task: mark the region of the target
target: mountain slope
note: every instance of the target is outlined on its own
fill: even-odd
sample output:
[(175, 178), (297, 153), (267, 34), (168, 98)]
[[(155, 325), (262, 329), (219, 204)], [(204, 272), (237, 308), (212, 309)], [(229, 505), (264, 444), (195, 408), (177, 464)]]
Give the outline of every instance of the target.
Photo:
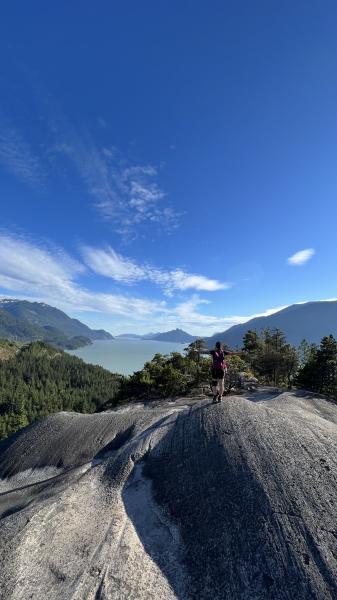
[(149, 338), (147, 336), (143, 336), (143, 339), (147, 339), (151, 339), (157, 341), (163, 341), (181, 343), (189, 343), (198, 338), (189, 334), (182, 329), (176, 328), (176, 329), (161, 333), (154, 334)]
[(37, 325), (33, 325), (24, 319), (18, 319), (6, 310), (3, 309), (0, 301), (0, 338), (26, 340), (43, 339), (45, 331)]
[(233, 326), (224, 332), (218, 333), (206, 339), (209, 346), (213, 346), (217, 340), (226, 342), (231, 347), (241, 346), (243, 337), (247, 330), (251, 329), (255, 330), (259, 333), (266, 328), (279, 328), (284, 332), (289, 342), (297, 346), (304, 338), (309, 342), (319, 343), (323, 336), (331, 334), (337, 338), (337, 301), (322, 301), (320, 302), (311, 302), (303, 304), (295, 304), (273, 314), (265, 317), (258, 317), (250, 320), (243, 324)]
[(337, 405), (312, 396), (266, 390), (249, 396), (230, 397), (223, 405), (210, 405), (208, 399), (196, 402), (184, 398), (174, 404), (162, 402), (156, 406), (135, 405), (110, 412), (90, 415), (61, 413), (47, 417), (0, 445), (0, 474), (3, 478), (0, 502), (0, 586), (3, 598), (47, 598), (51, 600), (93, 598), (155, 600), (253, 600), (334, 599), (337, 594), (337, 520), (335, 508), (337, 465)]
[(42, 340), (57, 347), (67, 349), (73, 349), (90, 344), (97, 339), (114, 339), (109, 333), (103, 330), (93, 330), (76, 319), (73, 319), (60, 310), (43, 303), (33, 302), (11, 299), (0, 299), (0, 338), (19, 341), (29, 341)]
[(68, 337), (79, 336), (84, 336), (92, 340), (99, 339), (113, 339), (113, 336), (104, 330), (93, 330), (78, 320), (71, 318), (62, 311), (45, 303), (33, 302), (22, 300), (14, 300), (2, 299), (0, 302), (0, 309), (4, 310), (18, 320), (26, 322), (33, 326), (43, 327), (47, 326), (56, 328), (60, 332)]
[(137, 339), (146, 340), (163, 341), (181, 343), (189, 343), (197, 339), (197, 336), (191, 335), (181, 329), (177, 328), (176, 329), (165, 332), (149, 333), (144, 335), (140, 335), (131, 333), (121, 334), (116, 336), (117, 338), (126, 339)]

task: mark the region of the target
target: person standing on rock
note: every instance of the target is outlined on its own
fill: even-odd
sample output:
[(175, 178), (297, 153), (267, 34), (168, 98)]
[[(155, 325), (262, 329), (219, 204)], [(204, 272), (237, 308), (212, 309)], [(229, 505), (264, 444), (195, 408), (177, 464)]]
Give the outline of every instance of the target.
[(225, 361), (225, 353), (221, 346), (221, 342), (216, 342), (215, 349), (211, 350), (210, 353), (212, 357), (213, 362), (211, 371), (212, 377), (212, 381), (213, 403), (221, 402), (222, 397), (224, 392), (224, 380), (227, 369), (227, 365)]
[(210, 351), (213, 360), (212, 369), (212, 381), (213, 403), (221, 402), (222, 398), (224, 394), (224, 385), (225, 377), (227, 370), (227, 364), (225, 361), (225, 355), (240, 355), (243, 353), (237, 352), (231, 352), (223, 349), (219, 340), (215, 345), (215, 349)]

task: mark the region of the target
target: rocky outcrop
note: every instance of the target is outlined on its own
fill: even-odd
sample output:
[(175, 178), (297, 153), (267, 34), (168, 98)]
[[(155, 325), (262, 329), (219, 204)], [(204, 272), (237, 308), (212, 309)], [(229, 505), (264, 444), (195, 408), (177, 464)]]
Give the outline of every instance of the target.
[(337, 461), (337, 407), (326, 400), (309, 395), (264, 389), (250, 394), (228, 397), (220, 404), (212, 405), (209, 399), (182, 399), (150, 406), (134, 405), (111, 412), (89, 415), (61, 413), (47, 417), (24, 430), (0, 446), (1, 493), (0, 498), (0, 580), (1, 598), (18, 600), (24, 598), (45, 599), (189, 599), (331, 599), (337, 596), (337, 518), (335, 513)]
[(258, 383), (258, 379), (252, 375), (248, 374), (244, 372), (240, 372), (238, 375), (238, 387), (243, 389), (246, 390), (252, 391), (257, 389)]

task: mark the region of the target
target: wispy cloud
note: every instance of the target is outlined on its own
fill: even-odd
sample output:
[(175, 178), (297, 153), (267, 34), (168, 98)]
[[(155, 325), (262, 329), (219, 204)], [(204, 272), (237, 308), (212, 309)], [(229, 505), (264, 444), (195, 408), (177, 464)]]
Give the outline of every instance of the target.
[(14, 238), (3, 233), (0, 237), (0, 288), (12, 292), (18, 293), (28, 299), (37, 299), (55, 304), (68, 310), (105, 312), (109, 314), (127, 316), (131, 313), (139, 318), (165, 310), (165, 303), (139, 298), (135, 298), (128, 295), (116, 294), (97, 293), (82, 286), (77, 282), (78, 277), (85, 271), (85, 266), (70, 257), (61, 250), (41, 247), (26, 240)]
[[(178, 303), (169, 298), (165, 300), (139, 297), (125, 293), (116, 294), (97, 291), (90, 286), (90, 273), (85, 265), (67, 254), (62, 249), (35, 243), (22, 237), (1, 233), (0, 238), (0, 288), (4, 296), (46, 302), (64, 310), (75, 316), (83, 315), (83, 319), (95, 327), (105, 327), (113, 333), (120, 333), (132, 329), (136, 332), (144, 333), (155, 330), (166, 330), (177, 327), (181, 327), (196, 335), (210, 335), (214, 333), (224, 331), (233, 325), (245, 322), (257, 316), (267, 316), (280, 310), (286, 306), (275, 307), (258, 314), (243, 315), (228, 315), (218, 316), (211, 314), (211, 302), (195, 294), (183, 301)], [(119, 264), (117, 255), (117, 265), (120, 270), (120, 278), (123, 283), (127, 277), (124, 269), (128, 268), (135, 280), (143, 274), (142, 267), (123, 259)], [(86, 286), (82, 285), (81, 278), (85, 274)], [(108, 263), (107, 268), (112, 265)]]
[(187, 273), (181, 269), (167, 270), (160, 269), (146, 264), (140, 265), (133, 260), (123, 256), (110, 247), (102, 249), (85, 246), (82, 249), (82, 254), (85, 262), (94, 272), (122, 283), (131, 284), (146, 280), (163, 287), (166, 293), (170, 294), (175, 290), (179, 290), (183, 291), (191, 289), (210, 292), (227, 289), (232, 285), (227, 282), (220, 282), (202, 275)]
[(167, 194), (161, 187), (159, 183), (159, 168), (153, 165), (135, 164), (120, 154), (116, 147), (112, 146), (99, 148), (92, 140), (88, 134), (80, 134), (62, 118), (54, 119), (51, 125), (54, 139), (48, 150), (49, 157), (53, 160), (58, 156), (68, 160), (75, 167), (85, 186), (87, 193), (92, 197), (94, 206), (100, 217), (107, 222), (123, 237), (124, 241), (134, 238), (146, 231), (157, 229), (169, 232), (178, 227), (180, 215), (171, 207), (167, 200)]
[(0, 286), (10, 290), (34, 293), (39, 292), (51, 297), (75, 298), (73, 279), (85, 270), (84, 266), (71, 258), (61, 250), (43, 248), (22, 238), (1, 234), (0, 239)]
[(146, 279), (146, 268), (139, 266), (132, 260), (119, 254), (109, 247), (106, 249), (98, 249), (87, 246), (83, 246), (81, 250), (84, 260), (89, 267), (96, 273), (115, 280), (115, 281), (127, 284), (131, 284)]
[(102, 194), (102, 190), (97, 188), (93, 191), (96, 199), (95, 206), (103, 219), (114, 224), (116, 231), (124, 237), (130, 236), (135, 237), (135, 232), (144, 227), (157, 228), (171, 231), (178, 227), (180, 215), (167, 204), (163, 202), (167, 195), (161, 188), (157, 180), (159, 175), (158, 168), (152, 165), (138, 165), (125, 167), (121, 164), (116, 164), (116, 159), (107, 155), (108, 149), (104, 149), (104, 159), (106, 166), (106, 172), (109, 177), (110, 194)]
[(316, 251), (312, 248), (308, 248), (310, 249), (305, 249), (297, 252), (291, 256), (287, 259), (288, 264), (295, 266), (299, 266), (303, 265), (309, 261), (314, 255)]
[[(139, 236), (158, 231), (172, 232), (178, 227), (180, 216), (171, 205), (166, 192), (160, 182), (161, 163), (150, 165), (123, 155), (113, 144), (102, 146), (97, 144), (86, 128), (82, 130), (73, 126), (50, 98), (48, 93), (44, 95), (49, 99), (41, 103), (41, 108), (45, 113), (44, 118), (39, 120), (39, 125), (45, 129), (36, 131), (36, 136), (40, 136), (40, 143), (33, 146), (27, 143), (23, 134), (5, 120), (0, 121), (0, 161), (9, 171), (26, 184), (37, 187), (46, 187), (49, 178), (55, 177), (68, 180), (73, 190), (76, 183), (76, 177), (71, 177), (77, 172), (86, 192), (92, 200), (93, 208), (102, 220), (106, 222), (127, 242)], [(108, 124), (104, 118), (99, 116), (96, 120), (95, 126), (108, 131)]]
[(14, 127), (7, 126), (0, 123), (0, 161), (7, 170), (25, 183), (35, 187), (43, 187), (45, 176), (40, 160), (31, 147)]
[[(96, 323), (104, 321), (106, 327), (113, 331), (133, 327), (137, 330), (149, 331), (155, 329), (165, 329), (173, 327), (185, 327), (198, 334), (202, 328), (210, 333), (215, 330), (224, 329), (239, 321), (235, 317), (219, 317), (201, 314), (197, 308), (208, 305), (208, 301), (200, 298), (196, 295), (186, 301), (169, 305), (166, 300), (137, 297), (129, 294), (98, 292), (91, 288), (85, 287), (80, 283), (80, 276), (85, 275), (88, 282), (91, 274), (82, 263), (68, 255), (60, 249), (35, 243), (22, 237), (1, 233), (0, 238), (0, 288), (4, 296), (47, 302), (75, 315), (82, 313), (89, 315), (97, 314)], [(125, 280), (124, 268), (128, 267), (136, 280), (139, 276), (138, 267), (130, 263), (123, 262), (120, 266), (120, 279)]]
[(167, 288), (169, 291), (174, 289), (183, 290), (193, 289), (201, 291), (215, 291), (229, 289), (233, 285), (228, 282), (220, 282), (217, 280), (208, 278), (202, 275), (189, 274), (179, 269), (166, 273), (168, 279), (167, 284)]

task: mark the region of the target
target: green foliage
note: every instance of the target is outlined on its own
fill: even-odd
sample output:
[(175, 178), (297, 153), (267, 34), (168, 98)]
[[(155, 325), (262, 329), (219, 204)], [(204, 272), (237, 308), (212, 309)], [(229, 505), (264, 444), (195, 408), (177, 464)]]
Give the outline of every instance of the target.
[(225, 380), (225, 388), (230, 389), (238, 386), (239, 374), (243, 372), (247, 372), (248, 368), (247, 364), (240, 356), (236, 355), (230, 355), (225, 357), (227, 366), (227, 370)]
[(228, 369), (236, 373), (242, 372), (247, 370), (247, 364), (240, 356), (236, 355), (225, 356), (225, 358)]
[(35, 342), (23, 347), (6, 360), (0, 360), (0, 439), (6, 437), (20, 428), (30, 423), (40, 416), (63, 410), (90, 413), (101, 409), (109, 402), (110, 406), (116, 403), (121, 377), (113, 374), (100, 367), (87, 364), (78, 358), (74, 357), (40, 342)]
[(312, 356), (316, 351), (317, 349), (317, 345), (313, 343), (309, 344), (304, 338), (299, 345), (297, 349), (298, 358), (299, 362), (299, 366), (301, 367), (310, 360), (311, 360)]
[(267, 329), (259, 336), (255, 331), (248, 331), (244, 337), (243, 346), (252, 371), (262, 383), (277, 385), (286, 385), (290, 388), (292, 384), (302, 388), (327, 395), (337, 400), (337, 343), (332, 335), (323, 337), (319, 347), (303, 340), (297, 349), (286, 342), (284, 334), (276, 329), (271, 331)]
[(206, 344), (205, 340), (200, 338), (190, 343), (186, 349), (185, 347), (185, 351), (189, 359), (195, 361), (199, 364), (202, 354), (208, 353), (208, 348)]
[(199, 382), (201, 377), (208, 380), (209, 378), (210, 361), (202, 358), (197, 358), (195, 354), (184, 356), (177, 352), (172, 352), (168, 357), (160, 354), (156, 354), (153, 359), (145, 364), (143, 369), (135, 373), (123, 382), (122, 389), (122, 398), (137, 397), (146, 399), (173, 396), (186, 393), (192, 387)]
[(297, 385), (304, 388), (320, 393), (325, 394), (337, 400), (337, 343), (334, 337), (330, 335), (322, 338), (319, 349), (315, 346), (311, 346), (306, 362), (300, 368), (297, 378)]
[(4, 339), (0, 339), (0, 360), (5, 360), (15, 356), (16, 354), (19, 350), (22, 344)]
[(243, 338), (243, 349), (247, 354), (251, 356), (258, 351), (261, 345), (261, 341), (256, 331), (254, 330), (248, 330), (245, 334)]
[(244, 349), (251, 368), (255, 375), (263, 382), (267, 384), (280, 385), (286, 385), (290, 388), (298, 367), (298, 355), (296, 349), (286, 342), (285, 336), (280, 330), (276, 329), (272, 330), (267, 329), (263, 332), (261, 337), (254, 331), (248, 331), (244, 337)]
[[(188, 344), (190, 345), (185, 349), (187, 361), (191, 362), (190, 368), (193, 372), (194, 383), (198, 383), (208, 378), (209, 378), (210, 360), (205, 360), (202, 355), (209, 355), (209, 351), (206, 343), (204, 339), (200, 338)], [(194, 368), (192, 367), (194, 362)]]

